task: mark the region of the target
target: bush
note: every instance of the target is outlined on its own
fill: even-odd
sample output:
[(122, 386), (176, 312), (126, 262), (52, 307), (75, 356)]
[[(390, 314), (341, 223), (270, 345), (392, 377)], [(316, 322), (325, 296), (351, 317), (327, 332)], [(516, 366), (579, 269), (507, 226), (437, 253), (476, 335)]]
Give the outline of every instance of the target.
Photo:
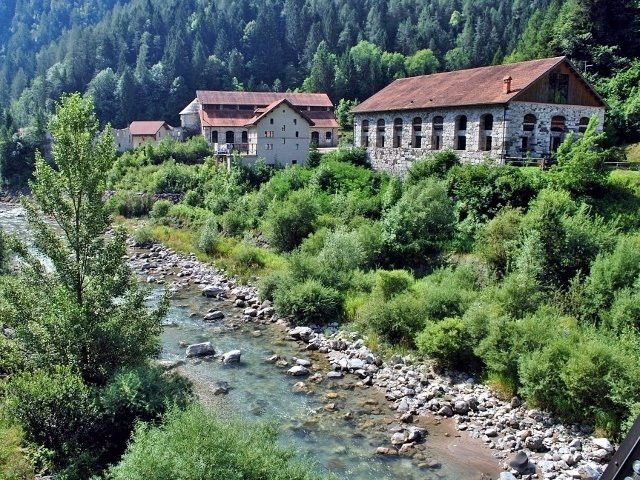
[(387, 300), (391, 299), (394, 296), (405, 291), (414, 283), (414, 279), (410, 272), (403, 270), (394, 270), (390, 271), (384, 270), (377, 270), (375, 276), (374, 293), (381, 296), (382, 299)]
[(348, 232), (343, 228), (328, 233), (324, 240), (324, 245), (318, 256), (320, 262), (324, 269), (335, 273), (346, 272), (362, 267), (365, 259), (365, 253), (356, 232)]
[(23, 434), (19, 427), (10, 425), (0, 416), (0, 479), (5, 480), (30, 480), (36, 477), (31, 463), (25, 454), (25, 450), (22, 445), (23, 441)]
[(460, 164), (459, 157), (451, 150), (445, 150), (432, 154), (412, 164), (407, 173), (407, 185), (415, 185), (428, 178), (435, 177), (444, 179), (451, 168)]
[(397, 203), (382, 218), (383, 232), (383, 238), (386, 246), (394, 256), (396, 262), (404, 264), (411, 262), (421, 261), (426, 255), (437, 252), (443, 248), (448, 240), (452, 239), (454, 220), (453, 204), (447, 196), (446, 190), (442, 184), (431, 179), (408, 189)]
[(268, 274), (259, 281), (258, 286), (259, 295), (261, 300), (266, 300), (273, 301), (276, 291), (281, 288), (287, 288), (291, 281), (290, 275), (284, 272), (277, 271)]
[(509, 260), (514, 257), (517, 244), (520, 234), (520, 226), (522, 219), (522, 214), (519, 210), (511, 208), (504, 208), (490, 221), (481, 227), (477, 234), (476, 243), (476, 249), (478, 253), (499, 275), (503, 275), (507, 270)]
[(201, 229), (198, 241), (198, 248), (205, 253), (209, 255), (214, 255), (217, 251), (220, 239), (218, 225), (216, 218), (212, 216), (209, 218)]
[(134, 230), (132, 235), (134, 242), (137, 247), (149, 247), (154, 241), (153, 233), (151, 229), (148, 225), (143, 225), (138, 227)]
[(242, 243), (233, 253), (233, 260), (239, 265), (247, 269), (264, 267), (265, 263), (258, 248)]
[(297, 247), (308, 234), (312, 233), (317, 210), (311, 191), (304, 191), (294, 192), (285, 202), (273, 202), (266, 214), (264, 232), (269, 243), (277, 250), (283, 252), (290, 251)]
[(472, 369), (477, 363), (477, 358), (473, 353), (474, 344), (472, 338), (467, 331), (464, 321), (460, 318), (447, 318), (439, 322), (429, 322), (426, 327), (416, 338), (416, 344), (420, 352), (430, 358), (435, 359), (440, 365), (449, 366), (460, 367), (466, 370)]
[(193, 207), (201, 207), (203, 203), (203, 199), (201, 194), (196, 190), (188, 190), (184, 196), (183, 201), (186, 205)]
[(320, 480), (320, 476), (313, 473), (313, 468), (308, 465), (294, 460), (294, 452), (279, 446), (277, 431), (272, 425), (261, 424), (248, 426), (235, 421), (231, 422), (221, 420), (203, 407), (194, 405), (185, 411), (174, 409), (167, 415), (163, 426), (154, 429), (140, 424), (128, 449), (119, 464), (110, 469), (109, 479), (116, 480), (177, 479), (186, 480), (196, 480), (204, 478), (212, 480), (248, 479), (293, 480)]
[(366, 148), (360, 147), (347, 148), (339, 147), (336, 151), (329, 154), (334, 157), (337, 161), (341, 162), (350, 163), (357, 166), (366, 167), (368, 164), (366, 152)]
[(306, 161), (305, 165), (310, 168), (315, 168), (319, 166), (322, 158), (322, 154), (318, 150), (317, 144), (313, 141), (310, 146), (308, 155)]
[(65, 367), (56, 367), (50, 372), (40, 370), (12, 378), (7, 390), (7, 414), (22, 426), (27, 440), (43, 446), (52, 452), (54, 463), (59, 466), (65, 465), (81, 454), (98, 439), (93, 437), (93, 427), (97, 418), (97, 412), (93, 399), (93, 392), (83, 381), (80, 375)]
[(127, 191), (119, 192), (108, 200), (109, 206), (119, 214), (127, 218), (141, 217), (148, 214), (152, 208), (153, 202), (152, 196), (148, 194), (140, 194)]
[(151, 211), (151, 217), (157, 220), (165, 217), (168, 215), (169, 211), (173, 204), (167, 200), (159, 200), (155, 202)]
[(187, 166), (177, 164), (171, 161), (163, 164), (161, 168), (154, 173), (153, 180), (153, 191), (158, 194), (163, 193), (184, 193), (196, 187), (198, 180), (193, 169)]
[(365, 329), (373, 331), (389, 344), (400, 344), (410, 347), (414, 345), (415, 334), (424, 328), (426, 319), (423, 305), (413, 292), (407, 292), (396, 295), (387, 301), (374, 297), (369, 299), (357, 314), (358, 323)]
[(276, 290), (274, 297), (274, 305), (279, 315), (293, 317), (296, 323), (305, 325), (320, 324), (327, 324), (338, 320), (342, 310), (342, 298), (338, 291), (324, 286), (316, 280), (308, 280), (301, 283), (296, 283)]

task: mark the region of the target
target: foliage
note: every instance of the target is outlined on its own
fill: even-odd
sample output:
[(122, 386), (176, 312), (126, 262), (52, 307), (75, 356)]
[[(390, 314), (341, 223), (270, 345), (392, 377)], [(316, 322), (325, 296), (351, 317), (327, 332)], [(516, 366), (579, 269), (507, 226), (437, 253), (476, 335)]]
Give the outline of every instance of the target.
[(127, 218), (139, 217), (147, 215), (151, 211), (153, 203), (151, 195), (141, 193), (137, 193), (125, 191), (120, 191), (110, 198), (108, 202), (110, 209)]
[(34, 471), (30, 461), (27, 457), (23, 444), (23, 435), (20, 428), (9, 424), (4, 418), (0, 418), (0, 478), (4, 480), (30, 480), (34, 478)]
[(405, 270), (393, 270), (389, 271), (383, 270), (378, 270), (376, 273), (374, 291), (378, 296), (379, 294), (384, 301), (389, 300), (394, 296), (407, 290), (414, 282), (413, 276)]
[(280, 251), (289, 251), (297, 247), (306, 236), (312, 232), (317, 213), (317, 207), (311, 191), (307, 190), (293, 192), (283, 203), (273, 202), (266, 213), (264, 231), (266, 238), (273, 247)]
[(278, 288), (274, 296), (274, 304), (278, 314), (293, 317), (297, 323), (306, 325), (327, 324), (339, 320), (341, 314), (342, 300), (341, 295), (334, 289), (326, 287), (316, 280), (308, 280), (303, 282), (290, 285), (286, 289)]
[(407, 185), (413, 185), (418, 184), (424, 179), (432, 177), (445, 178), (449, 170), (455, 166), (460, 165), (460, 161), (457, 155), (451, 150), (444, 150), (430, 155), (421, 160), (412, 164), (407, 173)]
[(151, 217), (156, 220), (159, 220), (167, 216), (172, 205), (171, 201), (165, 200), (159, 200), (154, 203), (150, 213)]
[(322, 155), (318, 150), (318, 146), (315, 142), (310, 145), (308, 155), (305, 163), (309, 168), (313, 168), (317, 167), (320, 163)]
[(214, 414), (198, 406), (193, 406), (185, 411), (174, 409), (169, 412), (162, 427), (152, 428), (141, 425), (137, 428), (132, 441), (121, 462), (110, 470), (109, 478), (113, 480), (134, 480), (150, 478), (178, 478), (186, 480), (195, 480), (205, 477), (213, 480), (251, 478), (267, 478), (275, 480), (311, 480), (320, 478), (308, 465), (294, 460), (292, 451), (278, 446), (277, 431), (272, 425), (260, 424), (249, 427), (236, 421), (231, 422), (218, 419)]
[(417, 335), (416, 340), (417, 347), (420, 352), (446, 366), (454, 366), (466, 369), (472, 369), (474, 364), (477, 360), (473, 354), (474, 340), (466, 330), (466, 326), (464, 322), (461, 318), (453, 317), (455, 318), (447, 318), (438, 322), (429, 322), (424, 330)]
[(212, 255), (216, 253), (219, 240), (219, 229), (217, 221), (215, 217), (211, 216), (206, 222), (200, 231), (198, 243), (198, 248), (209, 255)]

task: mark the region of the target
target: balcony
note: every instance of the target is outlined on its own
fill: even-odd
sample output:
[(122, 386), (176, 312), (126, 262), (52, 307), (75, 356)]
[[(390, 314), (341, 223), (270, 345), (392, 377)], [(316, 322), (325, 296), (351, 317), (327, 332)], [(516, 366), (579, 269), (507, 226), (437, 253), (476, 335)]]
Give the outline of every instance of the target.
[(237, 154), (244, 155), (256, 155), (256, 143), (214, 143), (212, 146), (215, 155), (222, 156)]

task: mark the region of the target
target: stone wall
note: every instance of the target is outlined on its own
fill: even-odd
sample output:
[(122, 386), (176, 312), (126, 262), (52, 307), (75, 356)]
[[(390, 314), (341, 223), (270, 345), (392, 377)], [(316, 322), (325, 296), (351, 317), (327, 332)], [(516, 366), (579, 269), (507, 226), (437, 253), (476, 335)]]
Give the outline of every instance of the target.
[[(601, 107), (596, 107), (538, 103), (513, 101), (508, 104), (506, 113), (507, 127), (506, 157), (521, 157), (526, 156), (527, 152), (522, 150), (522, 137), (527, 135), (530, 147), (529, 155), (533, 158), (538, 158), (550, 155), (551, 145), (551, 121), (554, 116), (565, 116), (565, 132), (558, 134), (563, 137), (570, 132), (579, 133), (580, 118), (589, 118), (595, 114), (599, 120), (599, 131), (603, 128), (605, 109)], [(533, 132), (523, 132), (523, 125), (524, 115), (532, 114), (537, 118)]]
[[(402, 111), (366, 114), (356, 114), (354, 120), (354, 146), (362, 146), (362, 120), (369, 120), (369, 146), (367, 150), (368, 158), (374, 168), (394, 174), (404, 174), (412, 163), (437, 150), (434, 139), (433, 117), (443, 116), (443, 126), (440, 149), (453, 149), (460, 157), (462, 161), (469, 163), (479, 163), (489, 158), (501, 158), (503, 151), (503, 139), (506, 126), (503, 120), (505, 110), (503, 106), (481, 106), (450, 109), (443, 109)], [(489, 114), (493, 116), (493, 129), (488, 133), (492, 138), (491, 150), (485, 150), (481, 146), (482, 142), (480, 129), (481, 117)], [(416, 117), (422, 118), (422, 137), (421, 148), (413, 148), (413, 122)], [(385, 120), (384, 148), (376, 148), (377, 123), (380, 118)], [(402, 119), (402, 138), (399, 147), (393, 147), (394, 133), (394, 121), (398, 118)], [(457, 120), (462, 115), (467, 117), (467, 131), (456, 132)], [(466, 136), (466, 150), (457, 150), (457, 134)]]
[[(522, 157), (528, 154), (521, 149), (523, 135), (529, 136), (532, 151), (529, 155), (535, 158), (549, 155), (552, 135), (550, 128), (552, 116), (563, 115), (566, 120), (566, 130), (562, 135), (571, 132), (578, 133), (580, 118), (598, 115), (601, 130), (604, 119), (604, 108), (580, 106), (547, 104), (526, 102), (512, 102), (505, 106), (477, 106), (459, 108), (386, 112), (366, 114), (356, 114), (354, 120), (354, 146), (363, 146), (362, 127), (363, 120), (369, 120), (369, 127), (367, 155), (372, 167), (393, 174), (404, 175), (413, 162), (437, 151), (434, 140), (433, 117), (443, 116), (443, 128), (441, 132), (441, 149), (453, 149), (463, 163), (479, 163), (489, 159), (502, 161), (506, 157)], [(416, 116), (422, 119), (422, 139), (421, 148), (413, 148), (413, 121)], [(377, 123), (379, 119), (385, 120), (384, 148), (376, 147)], [(533, 132), (523, 134), (523, 121), (526, 114), (536, 115), (536, 123)], [(399, 148), (394, 146), (394, 121), (398, 118), (402, 119), (402, 134)], [(488, 114), (493, 116), (493, 129), (481, 135), (481, 118)], [(467, 131), (457, 132), (457, 119), (462, 115), (467, 116)], [(457, 134), (464, 134), (466, 138), (466, 149), (462, 150), (457, 149)], [(489, 133), (492, 140), (491, 150), (484, 150), (483, 137)]]

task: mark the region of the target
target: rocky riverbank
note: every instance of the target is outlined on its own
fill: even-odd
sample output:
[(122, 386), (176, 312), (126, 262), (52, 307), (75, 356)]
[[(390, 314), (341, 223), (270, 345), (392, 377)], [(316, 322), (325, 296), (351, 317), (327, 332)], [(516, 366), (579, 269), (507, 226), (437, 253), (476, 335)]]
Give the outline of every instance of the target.
[[(451, 424), (459, 434), (483, 441), (504, 471), (500, 478), (507, 480), (512, 478), (579, 479), (596, 480), (615, 449), (607, 439), (594, 437), (592, 428), (585, 425), (563, 425), (546, 413), (531, 409), (517, 397), (507, 402), (500, 399), (488, 388), (465, 374), (437, 374), (429, 363), (420, 363), (409, 357), (380, 358), (368, 349), (358, 334), (338, 331), (336, 323), (325, 329), (294, 326), (292, 319), (279, 318), (268, 301), (260, 302), (255, 288), (250, 285), (240, 285), (223, 271), (198, 262), (194, 256), (182, 255), (160, 245), (155, 245), (148, 250), (134, 251), (130, 256), (130, 265), (150, 283), (169, 283), (169, 289), (173, 291), (196, 285), (204, 296), (227, 300), (242, 314), (243, 321), (277, 325), (288, 330), (288, 338), (303, 345), (305, 349), (326, 355), (331, 369), (323, 374), (334, 380), (347, 375), (354, 377), (361, 388), (378, 388), (396, 411), (397, 425), (390, 429), (388, 445), (378, 447), (374, 453), (381, 455), (419, 455), (420, 444), (428, 433), (416, 423), (419, 418), (431, 417)], [(312, 375), (304, 364), (290, 365), (289, 373), (312, 382), (323, 376), (317, 372)], [(209, 320), (220, 319), (221, 312), (212, 309)]]

